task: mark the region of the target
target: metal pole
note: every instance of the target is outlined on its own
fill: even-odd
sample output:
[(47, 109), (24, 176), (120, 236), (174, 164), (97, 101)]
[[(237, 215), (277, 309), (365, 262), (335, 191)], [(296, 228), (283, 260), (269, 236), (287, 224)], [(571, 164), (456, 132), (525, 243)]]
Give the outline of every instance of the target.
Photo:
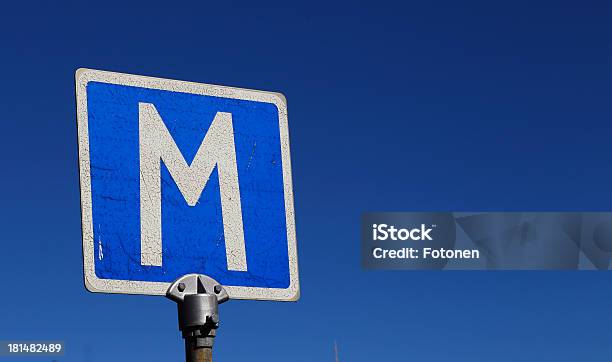
[(179, 328), (185, 341), (185, 354), (186, 362), (212, 362), (212, 351), (214, 340), (219, 323), (218, 305), (228, 300), (229, 296), (224, 287), (209, 276), (197, 274), (188, 274), (176, 280), (168, 289), (166, 296), (177, 303), (179, 324)]
[(334, 348), (335, 362), (339, 362), (338, 352), (337, 341), (334, 341)]
[(185, 342), (185, 358), (187, 362), (212, 362), (212, 347), (197, 347), (195, 341), (186, 337)]

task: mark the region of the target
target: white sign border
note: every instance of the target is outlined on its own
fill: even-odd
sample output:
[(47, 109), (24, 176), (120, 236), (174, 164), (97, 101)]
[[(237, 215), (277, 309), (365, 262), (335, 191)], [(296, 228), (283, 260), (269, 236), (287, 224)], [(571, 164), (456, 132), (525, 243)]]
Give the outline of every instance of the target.
[(164, 295), (171, 283), (157, 282), (102, 279), (96, 276), (95, 271), (92, 208), (87, 99), (87, 85), (90, 81), (112, 84), (228, 98), (269, 103), (274, 104), (278, 110), (286, 218), (290, 283), (288, 288), (272, 288), (225, 286), (231, 299), (245, 299), (287, 301), (297, 301), (300, 295), (298, 274), (297, 251), (291, 166), (286, 99), (281, 93), (260, 91), (175, 80), (82, 68), (75, 72), (80, 180), (81, 197), (82, 233), (85, 287), (91, 292), (131, 294)]

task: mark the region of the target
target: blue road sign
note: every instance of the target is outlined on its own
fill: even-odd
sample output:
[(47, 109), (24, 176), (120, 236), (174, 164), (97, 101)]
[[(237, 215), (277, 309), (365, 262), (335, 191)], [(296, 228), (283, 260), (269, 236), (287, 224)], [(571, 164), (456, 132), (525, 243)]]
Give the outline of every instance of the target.
[(76, 71), (76, 82), (85, 284), (88, 290), (98, 292), (163, 295), (171, 282), (186, 274), (197, 273), (208, 275), (224, 285), (233, 299), (297, 300), (299, 289), (286, 102), (281, 94), (86, 69)]

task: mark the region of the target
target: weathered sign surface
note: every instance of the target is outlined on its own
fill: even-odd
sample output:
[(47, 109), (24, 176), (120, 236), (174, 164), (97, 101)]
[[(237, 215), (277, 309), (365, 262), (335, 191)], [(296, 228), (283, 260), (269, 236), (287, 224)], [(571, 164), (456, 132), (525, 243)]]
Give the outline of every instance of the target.
[(85, 283), (90, 291), (101, 292), (163, 295), (170, 283), (185, 274), (198, 273), (210, 276), (225, 286), (232, 299), (297, 300), (299, 289), (286, 102), (281, 94), (86, 69), (79, 69), (76, 74), (76, 83)]

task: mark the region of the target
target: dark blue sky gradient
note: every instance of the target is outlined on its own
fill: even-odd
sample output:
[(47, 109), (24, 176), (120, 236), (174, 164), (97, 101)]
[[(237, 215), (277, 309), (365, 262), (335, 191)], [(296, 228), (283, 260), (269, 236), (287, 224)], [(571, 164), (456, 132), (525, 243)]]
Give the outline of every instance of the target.
[(73, 71), (84, 67), (283, 92), (288, 100), (302, 293), (299, 303), (233, 301), (222, 306), (216, 361), (333, 361), (332, 342), (338, 339), (341, 361), (611, 361), (610, 327), (612, 323), (612, 274), (601, 272), (365, 272), (359, 266), (359, 218), (363, 211), (458, 210), (612, 210), (611, 3), (607, 1), (469, 1), (371, 2), (169, 2), (9, 2), (0, 11), (1, 106), (0, 119), (0, 247), (0, 339), (60, 339), (68, 342), (68, 354), (59, 361), (181, 361), (183, 348), (173, 303), (159, 297), (90, 294), (83, 287)]

